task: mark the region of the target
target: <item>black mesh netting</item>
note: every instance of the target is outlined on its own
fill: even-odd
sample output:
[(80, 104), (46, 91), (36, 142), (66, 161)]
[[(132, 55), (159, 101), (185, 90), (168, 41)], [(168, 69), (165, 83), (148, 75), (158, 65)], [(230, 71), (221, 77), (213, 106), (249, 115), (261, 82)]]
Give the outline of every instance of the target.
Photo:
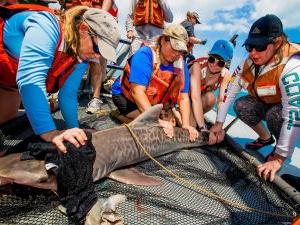
[[(290, 221), (296, 212), (292, 207), (293, 203), (280, 193), (274, 185), (264, 182), (257, 178), (253, 169), (237, 156), (224, 149), (214, 150), (199, 149), (174, 153), (159, 158), (160, 161), (175, 173), (191, 181), (228, 200), (261, 210), (275, 213), (286, 217), (271, 216), (260, 213), (243, 211), (229, 206), (219, 201), (208, 197), (179, 183), (152, 162), (147, 161), (136, 166), (139, 170), (150, 175), (158, 177), (162, 180), (162, 186), (147, 187), (127, 185), (108, 180), (96, 183), (96, 189), (99, 196), (104, 198), (117, 193), (125, 194), (129, 199), (120, 206), (119, 210), (124, 217), (126, 224), (238, 224), (283, 224)], [(55, 208), (54, 196), (41, 193), (34, 195), (29, 192), (20, 196), (16, 196), (11, 194), (3, 196), (0, 201), (0, 223), (33, 224), (69, 224), (68, 219)]]
[[(119, 206), (119, 212), (124, 216), (125, 224), (135, 225), (156, 224), (169, 225), (214, 224), (289, 224), (297, 212), (293, 202), (278, 189), (274, 184), (263, 181), (256, 176), (255, 169), (229, 149), (223, 148), (202, 148), (172, 153), (158, 158), (161, 163), (181, 177), (186, 179), (197, 185), (201, 186), (225, 199), (263, 211), (271, 212), (280, 216), (270, 215), (242, 210), (232, 207), (219, 200), (210, 197), (200, 192), (187, 187), (172, 177), (151, 161), (147, 161), (134, 166), (139, 170), (149, 175), (157, 177), (162, 181), (162, 185), (153, 187), (127, 185), (105, 179), (96, 183), (96, 192), (100, 198), (105, 198), (118, 193), (126, 195), (128, 199)], [(54, 224), (61, 225), (72, 223), (57, 208), (58, 202), (56, 196), (48, 192), (16, 186), (19, 191), (2, 191), (0, 202), (0, 224)], [(114, 122), (110, 120), (108, 116), (103, 116), (97, 123), (98, 127), (114, 126)]]

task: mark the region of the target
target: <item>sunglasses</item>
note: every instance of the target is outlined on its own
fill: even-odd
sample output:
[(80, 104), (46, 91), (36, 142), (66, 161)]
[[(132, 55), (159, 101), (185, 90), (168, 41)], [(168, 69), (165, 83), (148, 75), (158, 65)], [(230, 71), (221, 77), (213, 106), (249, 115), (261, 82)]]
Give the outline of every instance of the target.
[(99, 48), (98, 45), (93, 41), (95, 40), (92, 40), (93, 46), (93, 50), (96, 54), (100, 54)]
[(213, 56), (209, 56), (208, 61), (208, 62), (213, 64), (214, 63), (216, 62), (219, 67), (221, 68), (225, 66), (225, 61), (224, 61)]
[(266, 44), (264, 45), (256, 45), (246, 44), (245, 47), (246, 49), (249, 53), (252, 52), (253, 48), (254, 49), (258, 52), (262, 52), (266, 50), (269, 44), (274, 43), (274, 41), (271, 41)]
[(90, 31), (88, 33), (90, 36), (92, 40), (93, 47), (93, 51), (97, 54), (100, 54), (99, 48), (97, 44), (95, 43), (94, 38), (96, 35), (94, 34)]

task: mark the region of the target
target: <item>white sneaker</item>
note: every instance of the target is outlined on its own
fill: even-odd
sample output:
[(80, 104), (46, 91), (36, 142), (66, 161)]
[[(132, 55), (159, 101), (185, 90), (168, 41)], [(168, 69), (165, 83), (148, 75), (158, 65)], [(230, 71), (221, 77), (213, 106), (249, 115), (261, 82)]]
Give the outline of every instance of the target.
[(93, 114), (97, 112), (101, 109), (101, 105), (104, 103), (99, 99), (97, 98), (93, 98), (88, 104), (88, 106), (86, 110), (86, 113), (91, 114)]

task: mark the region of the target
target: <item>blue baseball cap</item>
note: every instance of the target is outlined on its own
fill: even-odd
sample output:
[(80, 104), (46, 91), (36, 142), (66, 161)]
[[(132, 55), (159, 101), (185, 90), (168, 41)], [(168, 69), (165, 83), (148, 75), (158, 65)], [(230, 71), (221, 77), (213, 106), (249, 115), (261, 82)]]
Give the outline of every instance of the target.
[(232, 43), (228, 41), (224, 40), (217, 40), (214, 44), (212, 48), (209, 52), (208, 54), (211, 55), (215, 55), (219, 56), (226, 62), (231, 60), (233, 56), (233, 48), (234, 48)]

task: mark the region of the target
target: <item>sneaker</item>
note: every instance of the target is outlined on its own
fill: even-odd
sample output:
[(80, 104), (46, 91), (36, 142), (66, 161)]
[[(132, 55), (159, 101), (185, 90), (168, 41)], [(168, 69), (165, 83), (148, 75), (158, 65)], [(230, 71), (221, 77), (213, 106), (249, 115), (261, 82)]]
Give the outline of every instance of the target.
[(246, 144), (245, 147), (248, 149), (253, 150), (257, 150), (265, 146), (273, 144), (275, 141), (275, 140), (272, 135), (268, 140), (263, 140), (259, 138), (252, 142)]
[(104, 103), (99, 99), (97, 98), (93, 98), (88, 104), (88, 106), (86, 110), (86, 113), (91, 114), (93, 114), (97, 112), (101, 109), (101, 105)]

